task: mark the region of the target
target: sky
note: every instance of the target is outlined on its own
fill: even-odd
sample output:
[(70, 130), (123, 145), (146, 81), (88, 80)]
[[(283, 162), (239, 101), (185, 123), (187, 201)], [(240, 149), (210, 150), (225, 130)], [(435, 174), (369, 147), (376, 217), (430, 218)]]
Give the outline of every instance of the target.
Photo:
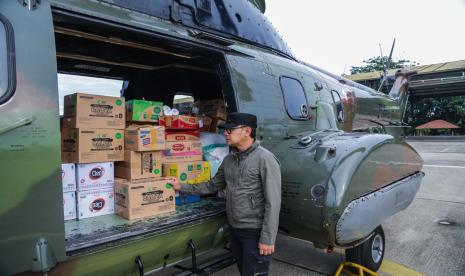
[(382, 1), (374, 0), (326, 0), (322, 1), (310, 0), (266, 0), (266, 10), (265, 14), (284, 38), (297, 58), (339, 75), (343, 73), (349, 74), (351, 66), (363, 65), (363, 60), (380, 55), (379, 43), (384, 55), (388, 55), (394, 38), (396, 38), (396, 43), (393, 54), (393, 59), (406, 59), (417, 62), (423, 65), (465, 59), (465, 0), (386, 0)]
[(59, 105), (60, 116), (63, 112), (64, 105), (63, 103), (65, 95), (72, 94), (77, 92), (110, 96), (114, 96), (119, 97), (122, 86), (122, 81), (118, 80), (98, 78), (63, 74), (58, 74)]

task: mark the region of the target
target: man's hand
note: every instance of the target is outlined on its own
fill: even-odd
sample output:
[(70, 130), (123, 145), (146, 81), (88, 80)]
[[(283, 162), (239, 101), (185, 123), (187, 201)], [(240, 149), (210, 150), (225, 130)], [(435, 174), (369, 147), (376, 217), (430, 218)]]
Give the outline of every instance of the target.
[(169, 182), (176, 191), (179, 191), (181, 189), (181, 185), (178, 178), (174, 177), (169, 177), (168, 180)]
[(258, 244), (259, 250), (260, 255), (270, 255), (274, 253), (275, 249), (275, 245), (268, 245), (260, 243)]

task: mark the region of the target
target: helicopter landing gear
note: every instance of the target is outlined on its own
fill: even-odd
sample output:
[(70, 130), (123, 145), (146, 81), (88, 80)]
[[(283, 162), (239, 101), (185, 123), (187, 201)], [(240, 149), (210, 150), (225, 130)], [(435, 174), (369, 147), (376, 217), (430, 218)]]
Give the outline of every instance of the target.
[(384, 257), (385, 247), (385, 237), (383, 229), (380, 225), (374, 231), (372, 237), (363, 243), (353, 248), (346, 249), (345, 253), (347, 261), (359, 264), (373, 271), (377, 271), (381, 265)]

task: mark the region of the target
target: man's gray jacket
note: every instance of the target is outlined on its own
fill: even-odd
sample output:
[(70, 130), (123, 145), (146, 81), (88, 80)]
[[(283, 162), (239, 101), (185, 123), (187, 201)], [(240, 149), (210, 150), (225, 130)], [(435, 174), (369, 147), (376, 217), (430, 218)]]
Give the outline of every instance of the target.
[(271, 245), (275, 243), (279, 222), (279, 216), (281, 200), (281, 177), (280, 164), (274, 155), (266, 149), (260, 146), (256, 141), (250, 148), (242, 152), (232, 149), (230, 154), (226, 156), (214, 178), (210, 181), (194, 185), (187, 184), (183, 184), (180, 191), (193, 194), (209, 194), (214, 193), (220, 189), (225, 189), (226, 199), (226, 207), (228, 222), (232, 227), (242, 229), (246, 228), (261, 229), (260, 243)]

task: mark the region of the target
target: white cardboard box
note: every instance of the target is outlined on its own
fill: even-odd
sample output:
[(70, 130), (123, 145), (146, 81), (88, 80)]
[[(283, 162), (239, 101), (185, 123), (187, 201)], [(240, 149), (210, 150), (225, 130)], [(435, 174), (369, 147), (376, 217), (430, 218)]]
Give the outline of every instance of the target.
[(63, 202), (64, 216), (64, 220), (71, 220), (76, 218), (76, 194), (73, 190), (73, 192), (67, 192), (63, 193)]
[(61, 164), (61, 168), (62, 184), (63, 193), (68, 192), (76, 191), (76, 179), (75, 164), (73, 163), (64, 163), (66, 164)]
[(77, 191), (77, 215), (78, 219), (81, 219), (114, 213), (114, 188), (106, 188), (108, 189), (103, 189), (83, 191)]
[(105, 162), (103, 163), (96, 163), (76, 164), (76, 173), (77, 191), (83, 191), (96, 189), (113, 188), (114, 186), (114, 166), (113, 162)]

